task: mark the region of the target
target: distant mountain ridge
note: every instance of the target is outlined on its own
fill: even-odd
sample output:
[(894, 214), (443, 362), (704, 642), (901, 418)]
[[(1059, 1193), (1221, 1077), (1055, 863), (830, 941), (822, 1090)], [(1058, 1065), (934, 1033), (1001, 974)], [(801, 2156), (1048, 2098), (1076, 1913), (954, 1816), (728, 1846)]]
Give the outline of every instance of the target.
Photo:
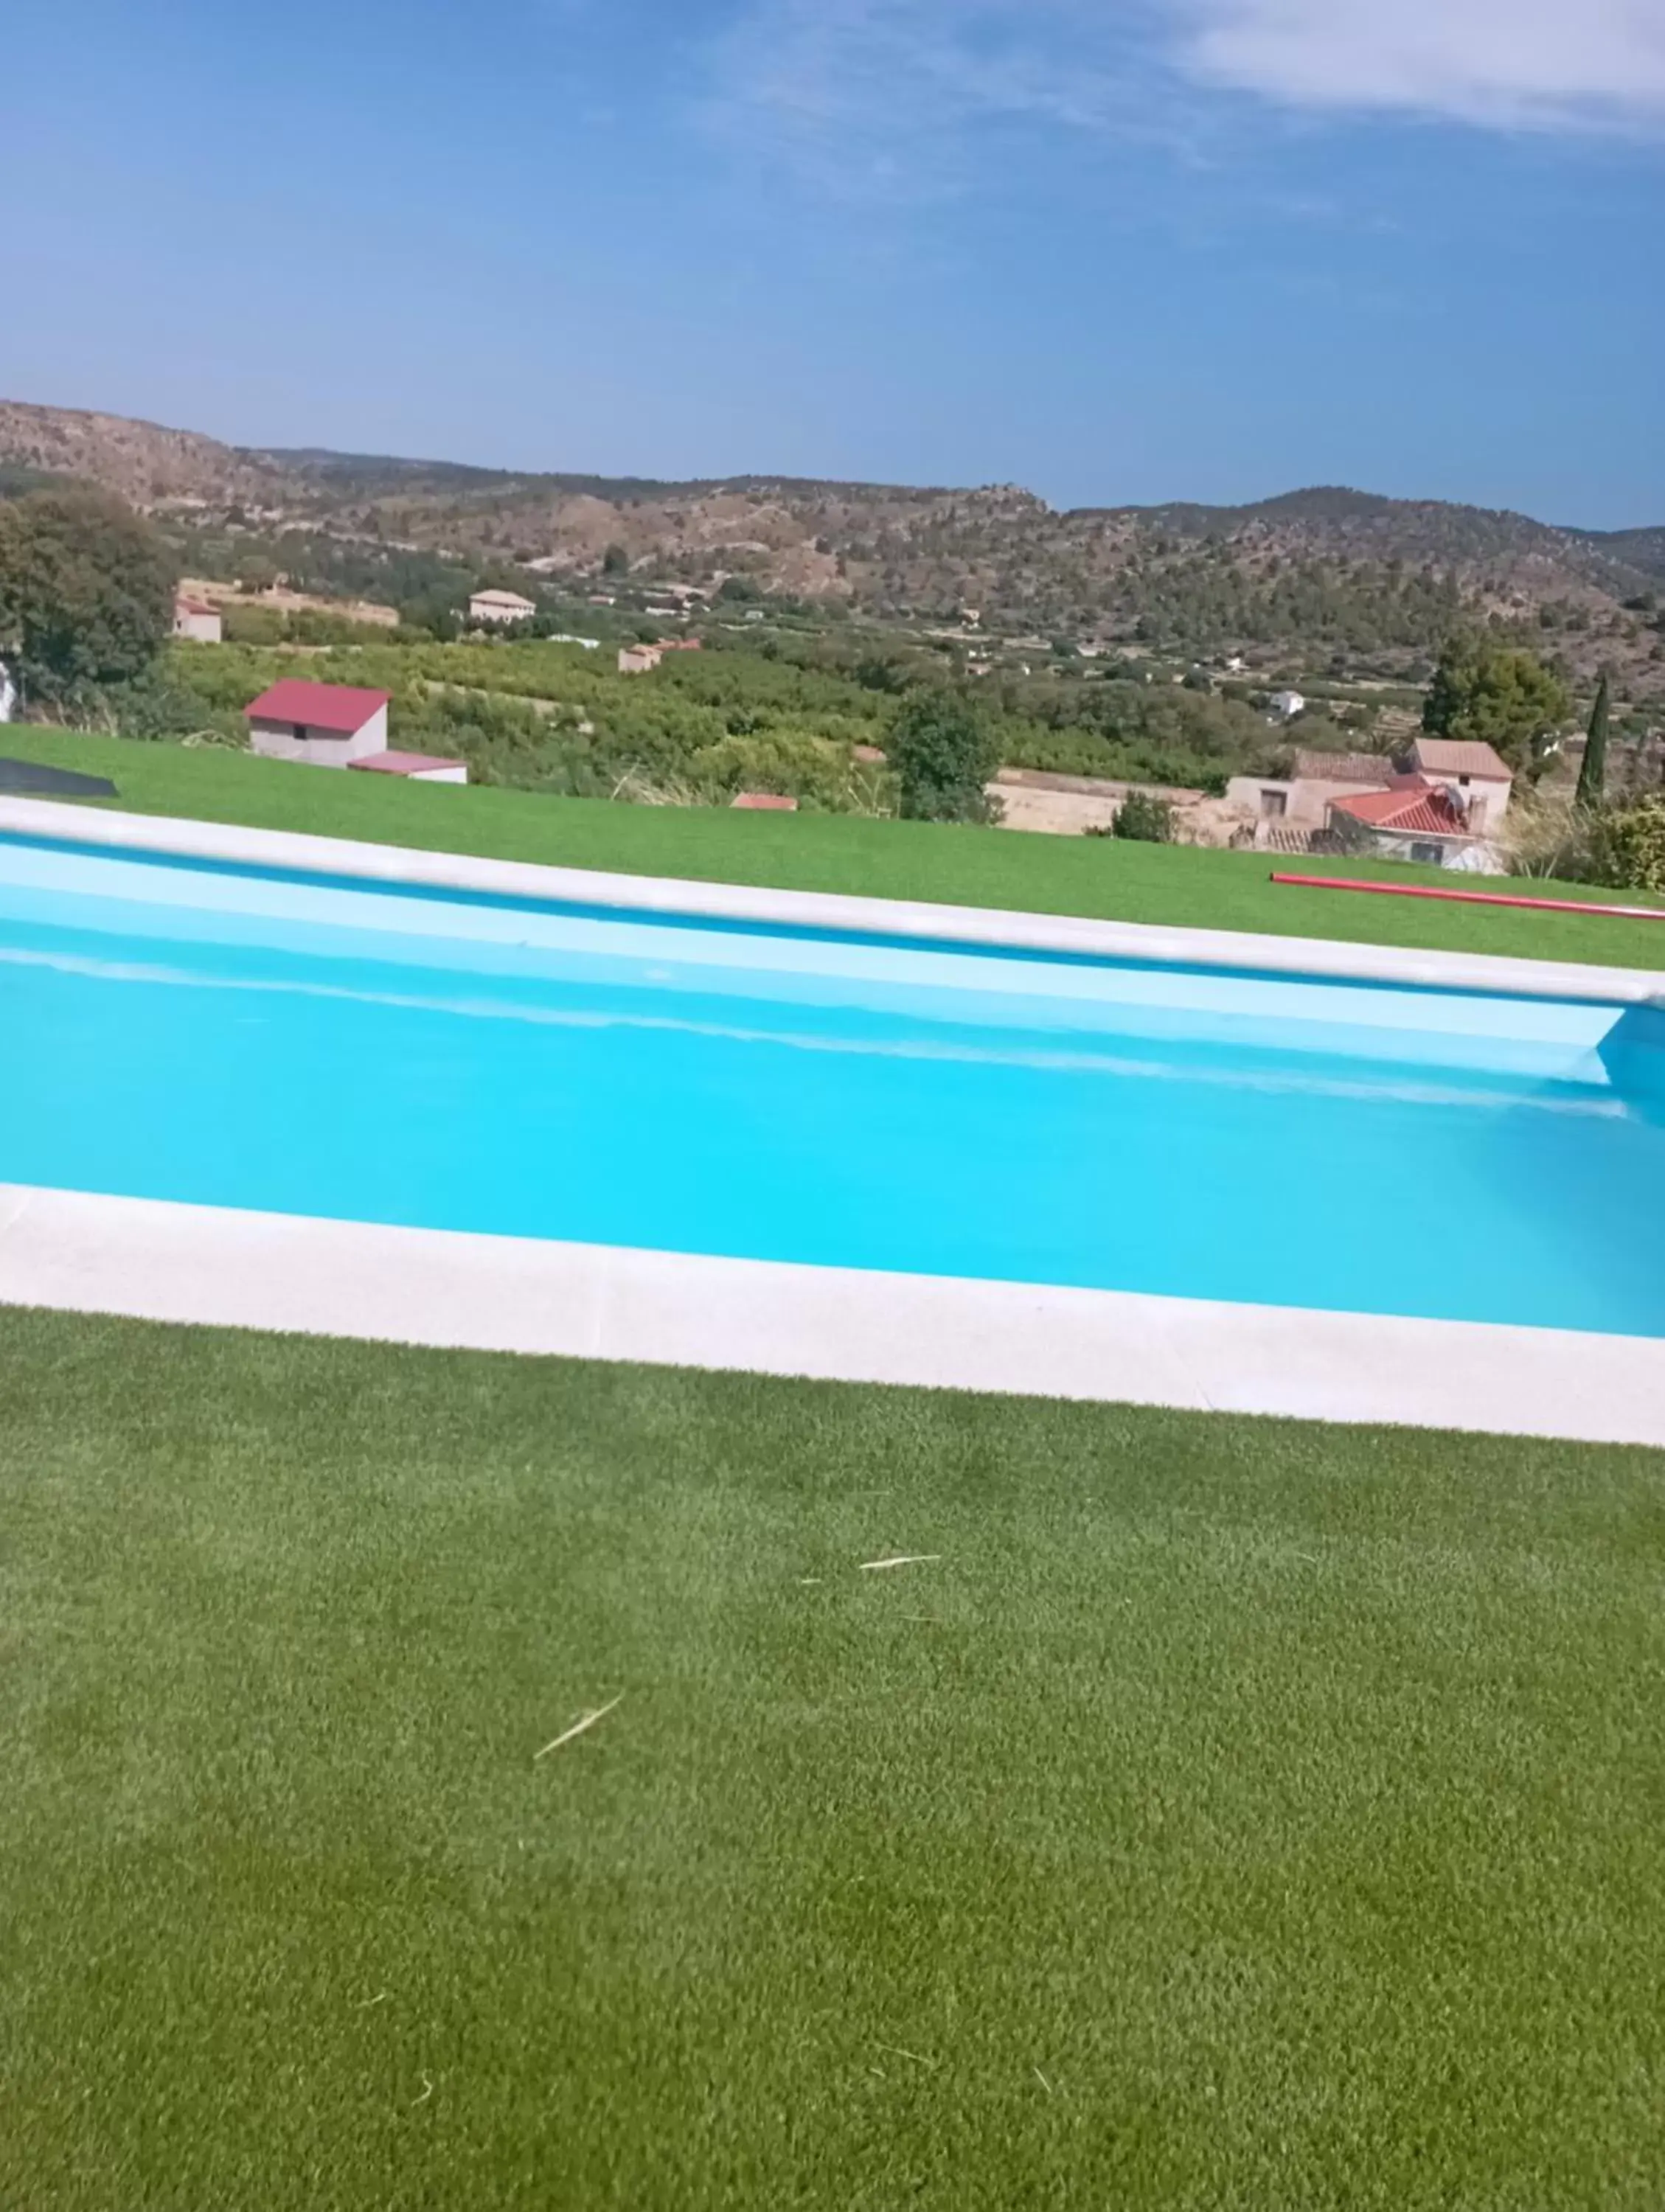
[(1151, 635), (1200, 651), (1235, 639), (1346, 651), (1371, 641), (1407, 653), (1425, 652), (1461, 608), (1549, 630), (1571, 665), (1615, 660), (1654, 690), (1655, 607), (1665, 574), (1665, 524), (1604, 532), (1558, 526), (1522, 514), (1320, 485), (1235, 507), (1187, 502), (1058, 511), (1019, 486), (911, 487), (752, 475), (680, 482), (496, 470), (437, 460), (245, 447), (118, 416), (0, 401), (0, 469), (86, 478), (185, 525), (196, 517), (276, 534), (300, 532), (443, 556), (460, 564), (591, 576), (612, 547), (643, 572), (693, 581), (744, 568), (767, 591), (845, 603), (874, 615), (957, 617), (967, 607), (1012, 630), (1112, 639)]
[(1589, 547), (1601, 565), (1590, 571), (1593, 578), (1625, 580), (1619, 571), (1665, 577), (1665, 526), (1603, 532), (1543, 523), (1516, 511), (1485, 509), (1451, 501), (1401, 500), (1345, 487), (1310, 487), (1238, 506), (1218, 507), (1185, 502), (1106, 510), (1199, 537), (1227, 536), (1256, 524), (1311, 528), (1359, 547), (1414, 541), (1432, 557), (1485, 560), (1528, 550), (1562, 557)]

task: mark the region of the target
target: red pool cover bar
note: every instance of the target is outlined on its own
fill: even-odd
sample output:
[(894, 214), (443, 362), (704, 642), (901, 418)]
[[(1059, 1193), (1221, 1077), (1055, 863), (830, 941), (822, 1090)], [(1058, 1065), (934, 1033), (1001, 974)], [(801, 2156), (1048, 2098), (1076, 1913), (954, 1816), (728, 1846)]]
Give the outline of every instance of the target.
[(1510, 894), (1450, 890), (1436, 887), (1273, 872), (1271, 879), (1274, 884), (1492, 905), (1549, 912), (1591, 915), (1618, 918), (1665, 921), (1665, 909), (1589, 902), (1556, 900)]

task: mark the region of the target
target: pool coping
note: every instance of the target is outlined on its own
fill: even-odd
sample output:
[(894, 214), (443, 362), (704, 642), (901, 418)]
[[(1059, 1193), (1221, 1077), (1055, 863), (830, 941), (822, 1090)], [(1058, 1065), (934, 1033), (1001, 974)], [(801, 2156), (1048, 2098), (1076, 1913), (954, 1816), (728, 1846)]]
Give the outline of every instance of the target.
[(371, 886), (401, 886), (732, 922), (757, 923), (867, 936), (908, 937), (1025, 951), (1534, 997), (1635, 1005), (1665, 1000), (1665, 972), (1167, 926), (619, 873), (465, 855), (170, 817), (137, 815), (48, 801), (0, 797), (0, 832), (148, 855), (358, 878)]
[(978, 1392), (1665, 1447), (1665, 1340), (868, 1271), (382, 1225), (0, 1184), (0, 1303), (324, 1336)]

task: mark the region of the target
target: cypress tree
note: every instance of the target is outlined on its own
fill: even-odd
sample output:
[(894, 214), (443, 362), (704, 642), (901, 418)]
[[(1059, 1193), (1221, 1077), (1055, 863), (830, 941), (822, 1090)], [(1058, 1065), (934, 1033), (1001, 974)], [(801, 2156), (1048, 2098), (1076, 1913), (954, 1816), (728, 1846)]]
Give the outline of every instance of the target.
[(1609, 710), (1609, 678), (1605, 670), (1600, 677), (1575, 798), (1578, 805), (1593, 808), (1601, 805), (1603, 796)]

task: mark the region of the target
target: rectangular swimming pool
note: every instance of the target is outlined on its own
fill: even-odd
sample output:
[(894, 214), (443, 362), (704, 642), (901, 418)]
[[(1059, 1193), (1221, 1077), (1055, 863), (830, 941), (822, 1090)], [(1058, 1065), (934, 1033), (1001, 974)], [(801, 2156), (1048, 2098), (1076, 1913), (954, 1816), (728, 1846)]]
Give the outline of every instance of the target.
[(0, 1182), (224, 1207), (675, 1252), (1344, 1311), (1665, 1337), (1665, 1017), (1655, 1007), (1150, 964), (447, 894), (0, 837)]

